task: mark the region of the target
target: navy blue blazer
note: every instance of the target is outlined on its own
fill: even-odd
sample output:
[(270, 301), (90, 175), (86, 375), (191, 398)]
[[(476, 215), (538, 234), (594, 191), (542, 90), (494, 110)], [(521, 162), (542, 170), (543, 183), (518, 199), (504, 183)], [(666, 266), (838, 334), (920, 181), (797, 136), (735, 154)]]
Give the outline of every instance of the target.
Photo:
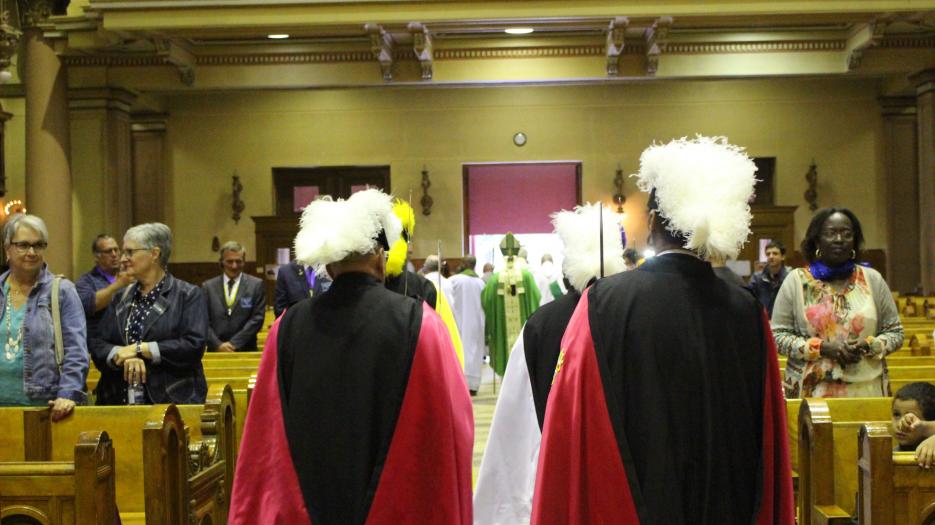
[[(159, 363), (147, 362), (147, 391), (152, 403), (201, 404), (205, 402), (207, 385), (201, 361), (204, 353), (208, 326), (207, 304), (201, 288), (177, 279), (167, 273), (161, 295), (143, 323), (143, 342), (154, 342), (158, 345)], [(139, 283), (134, 283), (127, 287), (108, 307), (96, 333), (92, 335), (91, 356), (101, 375), (96, 392), (98, 405), (125, 405), (127, 384), (123, 377), (123, 369), (115, 367), (109, 357), (114, 348), (127, 345), (125, 328), (134, 292)]]
[(331, 281), (326, 274), (317, 275), (313, 289), (310, 291), (304, 266), (292, 260), (288, 265), (281, 266), (278, 271), (274, 296), (274, 311), (277, 318), (289, 307), (303, 299), (322, 293), (330, 287)]

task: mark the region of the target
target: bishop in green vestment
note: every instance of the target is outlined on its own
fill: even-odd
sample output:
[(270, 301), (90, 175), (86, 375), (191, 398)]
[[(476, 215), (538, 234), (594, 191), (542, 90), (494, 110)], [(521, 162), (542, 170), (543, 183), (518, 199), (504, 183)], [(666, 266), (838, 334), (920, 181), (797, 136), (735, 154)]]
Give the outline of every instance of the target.
[(506, 267), (501, 271), (493, 274), (487, 283), (482, 294), (482, 303), (485, 315), (485, 338), (490, 351), (492, 367), (498, 375), (503, 376), (506, 368), (509, 350), (519, 335), (522, 327), (533, 312), (539, 307), (540, 293), (534, 277), (530, 271), (515, 264), (515, 258), (521, 247), (511, 232), (507, 233), (500, 245), (501, 253), (506, 257)]

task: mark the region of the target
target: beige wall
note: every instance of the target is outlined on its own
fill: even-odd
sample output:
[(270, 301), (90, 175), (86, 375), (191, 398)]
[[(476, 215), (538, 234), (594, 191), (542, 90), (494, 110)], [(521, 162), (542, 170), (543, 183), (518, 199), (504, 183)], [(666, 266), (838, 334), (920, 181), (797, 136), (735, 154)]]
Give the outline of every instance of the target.
[[(733, 142), (747, 147), (752, 156), (777, 156), (777, 204), (801, 206), (796, 215), (798, 241), (810, 216), (804, 201), (804, 176), (813, 158), (819, 169), (819, 204), (850, 206), (863, 221), (869, 248), (886, 248), (882, 193), (881, 122), (876, 81), (864, 79), (774, 79), (721, 81), (665, 82), (588, 86), (374, 89), (227, 93), (176, 95), (167, 98), (171, 217), (166, 218), (176, 233), (176, 261), (212, 261), (211, 236), (243, 241), (252, 252), (254, 233), (250, 216), (273, 213), (272, 167), (384, 163), (391, 165), (393, 192), (404, 198), (412, 188), (415, 203), (421, 195), (419, 171), (424, 163), (430, 172), (435, 203), (431, 217), (417, 217), (415, 256), (424, 256), (440, 238), (445, 252), (460, 255), (462, 243), (462, 162), (577, 160), (583, 161), (583, 198), (610, 202), (614, 169), (619, 160), (626, 174), (637, 170), (640, 151), (651, 142), (697, 133), (726, 135)], [(630, 238), (642, 247), (645, 237), (645, 199), (628, 180), (625, 222)], [(236, 226), (230, 217), (230, 178), (236, 169), (244, 184), (245, 218)], [(515, 148), (510, 138), (518, 130), (530, 137), (525, 148)]]
[(13, 115), (5, 124), (4, 143), (4, 164), (6, 180), (6, 195), (3, 199), (5, 203), (13, 199), (24, 199), (25, 191), (25, 98), (10, 98), (0, 100), (4, 111)]

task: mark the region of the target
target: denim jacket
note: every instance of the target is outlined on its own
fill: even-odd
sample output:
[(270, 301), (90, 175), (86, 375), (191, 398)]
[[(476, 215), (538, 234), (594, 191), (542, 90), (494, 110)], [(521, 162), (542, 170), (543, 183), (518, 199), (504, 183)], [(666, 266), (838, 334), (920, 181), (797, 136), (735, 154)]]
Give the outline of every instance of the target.
[[(201, 361), (205, 348), (208, 325), (207, 306), (201, 288), (175, 278), (167, 273), (160, 296), (144, 321), (142, 342), (147, 342), (153, 358), (146, 363), (147, 371), (146, 391), (153, 403), (204, 404), (207, 386)], [(97, 403), (106, 405), (125, 404), (127, 383), (123, 378), (123, 369), (115, 366), (112, 360), (118, 348), (127, 344), (125, 328), (137, 284), (132, 284), (114, 298), (107, 309), (96, 334), (92, 334), (91, 354), (96, 366), (103, 373), (97, 389)]]
[[(53, 321), (51, 306), (52, 287), (54, 276), (44, 265), (39, 274), (37, 281), (27, 300), (27, 310), (23, 323), (23, 360), (24, 390), (29, 399), (38, 400), (64, 398), (70, 399), (80, 404), (86, 401), (84, 390), (89, 364), (86, 336), (86, 323), (83, 309), (74, 284), (66, 279), (61, 279), (60, 304), (64, 354), (63, 366), (60, 375), (55, 355)], [(0, 286), (0, 313), (5, 311), (7, 298)], [(0, 283), (6, 282), (10, 272), (0, 274)]]

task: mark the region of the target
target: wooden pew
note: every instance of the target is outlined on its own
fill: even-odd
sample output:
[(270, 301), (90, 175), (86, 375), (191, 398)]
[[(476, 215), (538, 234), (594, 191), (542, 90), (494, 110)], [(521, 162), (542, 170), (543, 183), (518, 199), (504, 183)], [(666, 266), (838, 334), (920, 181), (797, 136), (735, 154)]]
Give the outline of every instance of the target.
[(859, 436), (859, 457), (858, 461), (859, 479), (858, 506), (861, 525), (921, 525), (935, 523), (935, 470), (926, 470), (919, 467), (915, 459), (914, 452), (895, 452), (890, 425), (883, 423), (869, 423), (862, 426)]
[(109, 525), (117, 522), (117, 514), (115, 490), (115, 461), (113, 445), (106, 431), (82, 432), (72, 450), (72, 461), (33, 461), (0, 463), (0, 515), (4, 524)]
[[(251, 375), (257, 372), (257, 367), (225, 367), (216, 369), (205, 369), (205, 376), (208, 385), (230, 383), (234, 389), (239, 385), (245, 386), (247, 381)], [(97, 386), (100, 376), (94, 377), (89, 375), (87, 382), (89, 391), (92, 393)]]
[(123, 524), (145, 523), (149, 525), (160, 525), (182, 523), (177, 517), (196, 517), (200, 519), (210, 515), (212, 524), (225, 524), (234, 467), (233, 453), (235, 413), (232, 389), (225, 386), (211, 388), (206, 405), (178, 405), (95, 407), (76, 407), (73, 416), (51, 426), (50, 452), (52, 460), (60, 460), (65, 453), (58, 444), (66, 443), (85, 428), (108, 428), (114, 442), (118, 470), (117, 503)]
[(812, 398), (803, 400), (799, 414), (798, 474), (799, 522), (805, 524), (849, 524), (856, 510), (857, 474), (855, 466), (857, 455), (857, 438), (860, 426), (867, 422), (889, 421), (891, 417), (891, 398)]

